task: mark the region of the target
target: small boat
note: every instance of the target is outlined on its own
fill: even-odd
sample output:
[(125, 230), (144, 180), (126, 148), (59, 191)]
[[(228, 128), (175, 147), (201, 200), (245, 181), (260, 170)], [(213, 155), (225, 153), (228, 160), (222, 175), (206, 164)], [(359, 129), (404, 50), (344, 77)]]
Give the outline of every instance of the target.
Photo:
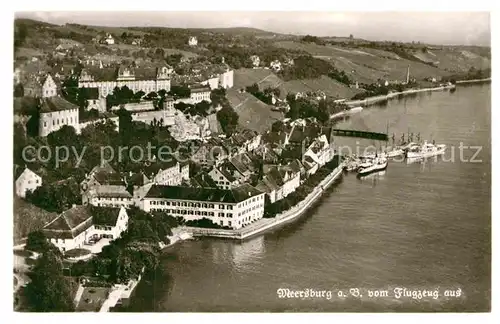
[(410, 142), (405, 144), (404, 144), (399, 148), (403, 150), (404, 151), (406, 151), (410, 149), (412, 147), (420, 145), (414, 142)]
[(358, 177), (360, 177), (365, 176), (374, 172), (378, 172), (386, 169), (388, 165), (388, 161), (387, 158), (381, 157), (377, 157), (377, 158), (373, 160), (372, 164), (369, 166), (364, 168), (360, 168), (358, 172)]
[(409, 159), (424, 158), (441, 155), (445, 153), (446, 148), (446, 144), (440, 144), (436, 145), (431, 143), (424, 142), (422, 145), (414, 145), (410, 147), (405, 156)]
[(400, 148), (395, 148), (391, 150), (386, 152), (387, 159), (388, 158), (392, 158), (404, 155), (404, 150)]

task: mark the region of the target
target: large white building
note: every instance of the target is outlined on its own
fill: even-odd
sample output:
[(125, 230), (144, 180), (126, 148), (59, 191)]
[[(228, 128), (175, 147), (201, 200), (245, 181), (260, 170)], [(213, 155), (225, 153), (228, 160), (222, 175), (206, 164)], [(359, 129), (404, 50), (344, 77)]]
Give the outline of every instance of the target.
[(239, 187), (229, 190), (225, 190), (210, 188), (201, 188), (166, 186), (152, 186), (141, 202), (141, 208), (147, 212), (158, 211), (164, 211), (175, 217), (182, 217), (186, 220), (198, 220), (204, 218), (210, 219), (214, 223), (221, 226), (227, 226), (233, 229), (239, 229), (263, 217), (264, 213), (264, 194), (248, 184), (244, 184)]
[(63, 253), (73, 249), (82, 248), (86, 248), (90, 250), (95, 241), (104, 238), (111, 240), (119, 238), (128, 226), (128, 216), (125, 208), (106, 208), (90, 206), (83, 206), (74, 206), (60, 214), (57, 218), (45, 226), (42, 230), (49, 242), (56, 246)]
[(42, 185), (42, 178), (38, 175), (29, 169), (25, 168), (20, 174), (15, 181), (15, 188), (17, 196), (24, 198), (28, 191), (33, 191)]
[(42, 137), (46, 136), (51, 133), (58, 130), (65, 125), (74, 127), (77, 132), (79, 131), (79, 108), (75, 105), (59, 97), (52, 97), (50, 98), (42, 98), (39, 117), (39, 136)]
[(90, 67), (82, 69), (78, 82), (78, 88), (99, 88), (99, 95), (105, 97), (113, 92), (114, 88), (126, 86), (134, 92), (142, 91), (146, 93), (155, 92), (162, 90), (170, 91), (170, 78), (173, 71), (172, 67), (166, 66), (155, 68), (140, 68), (126, 67), (122, 66), (118, 68), (94, 68)]

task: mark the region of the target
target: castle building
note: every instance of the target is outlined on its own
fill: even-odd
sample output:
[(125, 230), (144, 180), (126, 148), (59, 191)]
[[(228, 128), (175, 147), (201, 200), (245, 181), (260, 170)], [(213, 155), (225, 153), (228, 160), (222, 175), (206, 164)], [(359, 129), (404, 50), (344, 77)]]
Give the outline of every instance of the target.
[(99, 88), (99, 96), (105, 97), (113, 92), (114, 88), (126, 86), (131, 90), (135, 92), (142, 91), (146, 93), (155, 92), (162, 90), (170, 91), (171, 82), (170, 79), (173, 69), (168, 66), (164, 66), (156, 68), (137, 68), (121, 66), (118, 68), (94, 68), (90, 67), (82, 69), (81, 73), (78, 80), (78, 88)]

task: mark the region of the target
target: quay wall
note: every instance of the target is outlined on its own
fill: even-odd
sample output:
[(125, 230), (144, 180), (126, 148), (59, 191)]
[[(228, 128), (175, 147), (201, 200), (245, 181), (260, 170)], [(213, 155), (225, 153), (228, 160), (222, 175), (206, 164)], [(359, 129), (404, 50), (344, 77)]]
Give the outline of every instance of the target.
[(244, 228), (237, 230), (213, 229), (206, 228), (186, 227), (184, 229), (189, 232), (195, 237), (204, 236), (243, 240), (267, 230), (274, 228), (294, 220), (304, 213), (306, 211), (321, 197), (325, 190), (329, 188), (331, 184), (343, 174), (344, 163), (343, 162), (334, 170), (302, 201), (288, 210), (276, 215), (274, 218), (263, 218)]
[(400, 95), (405, 95), (417, 93), (422, 92), (436, 91), (440, 91), (454, 88), (454, 86), (441, 86), (441, 87), (414, 89), (407, 90), (400, 92), (395, 92), (384, 95), (369, 97), (362, 100), (354, 100), (346, 101), (345, 104), (351, 107), (362, 106), (369, 106), (381, 102), (397, 97)]
[(473, 83), (490, 82), (491, 80), (491, 78), (483, 78), (485, 79), (481, 79), (465, 80), (460, 80), (456, 81), (456, 84), (464, 84)]

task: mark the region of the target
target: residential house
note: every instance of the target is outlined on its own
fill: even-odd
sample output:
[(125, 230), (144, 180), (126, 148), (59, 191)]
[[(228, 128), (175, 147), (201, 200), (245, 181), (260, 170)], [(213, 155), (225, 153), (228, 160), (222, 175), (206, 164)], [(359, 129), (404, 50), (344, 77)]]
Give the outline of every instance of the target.
[(134, 205), (133, 195), (128, 189), (125, 185), (101, 185), (93, 188), (86, 192), (86, 198), (89, 204), (96, 206), (105, 207), (124, 207), (128, 208)]
[(227, 226), (233, 229), (238, 229), (250, 224), (255, 221), (262, 218), (264, 213), (264, 193), (247, 184), (244, 184), (239, 187), (227, 190), (208, 188), (179, 187), (171, 186), (162, 186), (156, 185), (152, 187), (141, 202), (141, 208), (147, 212), (156, 211), (165, 211), (171, 215), (184, 218), (186, 221), (191, 220), (196, 220), (204, 218), (210, 219), (214, 223), (221, 226)]
[(306, 156), (310, 156), (316, 164), (317, 163), (321, 167), (327, 163), (333, 158), (334, 154), (330, 148), (326, 135), (323, 134), (316, 138), (313, 142), (308, 148), (304, 155)]
[(206, 142), (201, 145), (191, 158), (194, 162), (201, 165), (206, 166), (218, 165), (228, 158), (230, 154), (230, 150), (223, 141), (218, 138), (211, 138)]
[(74, 206), (70, 209), (66, 210), (51, 222), (46, 225), (42, 230), (48, 241), (58, 248), (63, 253), (73, 249), (84, 248), (91, 250), (92, 245), (101, 238), (108, 239), (107, 243), (120, 237), (123, 232), (128, 228), (128, 216), (124, 208), (108, 208), (89, 206)]
[(211, 92), (211, 88), (208, 86), (201, 85), (203, 86), (192, 86), (191, 89), (190, 99), (193, 104), (198, 103), (202, 101), (206, 101), (211, 102), (210, 96)]
[(208, 173), (211, 178), (218, 188), (225, 189), (230, 189), (239, 186), (243, 181), (244, 176), (235, 168), (233, 164), (227, 161), (218, 166), (213, 166)]
[[(145, 175), (155, 183), (161, 185), (168, 185), (173, 186), (182, 184), (183, 176), (185, 177), (185, 170), (183, 175), (180, 163), (173, 157), (170, 161), (166, 161), (162, 162), (156, 161), (144, 166), (142, 169)], [(189, 176), (189, 170), (188, 172), (188, 178)]]
[(190, 179), (190, 184), (192, 187), (209, 188), (216, 188), (220, 187), (217, 184), (207, 172), (203, 171), (200, 172)]
[(123, 206), (128, 207), (133, 205), (133, 196), (127, 189), (127, 184), (123, 176), (114, 170), (108, 163), (104, 163), (93, 168), (80, 185), (83, 205), (91, 204), (97, 206)]
[(229, 142), (233, 147), (238, 148), (238, 153), (250, 152), (256, 149), (260, 146), (262, 135), (257, 132), (249, 129), (245, 129), (242, 131), (234, 134), (229, 138)]
[(191, 46), (197, 46), (198, 42), (197, 37), (194, 36), (190, 36), (188, 40), (188, 45)]
[(111, 34), (110, 35), (109, 33), (104, 41), (107, 45), (111, 45), (115, 44), (115, 40)]
[(296, 188), (300, 186), (300, 177), (302, 166), (300, 161), (296, 160), (284, 166), (279, 165), (271, 168), (264, 176), (255, 188), (266, 193), (271, 203), (281, 200), (296, 190)]
[(279, 60), (275, 60), (270, 63), (270, 68), (276, 72), (277, 72), (281, 71), (282, 67), (282, 65), (280, 61)]
[(259, 67), (260, 63), (260, 59), (259, 56), (255, 55), (251, 55), (253, 56), (250, 56), (250, 60), (252, 61), (252, 64), (254, 68)]
[(21, 167), (18, 167), (14, 174), (15, 184), (15, 191), (18, 196), (24, 198), (27, 192), (29, 191), (33, 192), (38, 187), (42, 186), (42, 178), (38, 175), (26, 167), (21, 171)]
[(50, 74), (47, 74), (46, 78), (45, 79), (42, 84), (42, 97), (45, 98), (49, 98), (57, 96), (57, 85), (54, 80)]

